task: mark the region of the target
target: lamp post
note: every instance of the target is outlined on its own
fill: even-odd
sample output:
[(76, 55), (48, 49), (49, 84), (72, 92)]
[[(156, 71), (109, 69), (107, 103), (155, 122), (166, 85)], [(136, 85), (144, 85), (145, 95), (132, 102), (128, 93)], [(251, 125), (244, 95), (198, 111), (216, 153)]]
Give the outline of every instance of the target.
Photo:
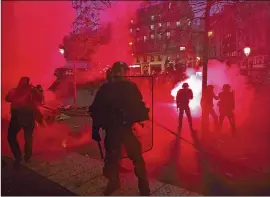
[(247, 75), (249, 75), (249, 68), (248, 61), (248, 57), (251, 51), (251, 48), (249, 47), (245, 47), (243, 50), (244, 53), (246, 57), (246, 65)]
[[(74, 95), (74, 107), (77, 108), (77, 91), (76, 87), (77, 89), (76, 85), (77, 87), (76, 82), (76, 66), (74, 62), (73, 65), (73, 79), (74, 83), (73, 81), (74, 90), (73, 95), (74, 93), (73, 97)], [(64, 48), (60, 47), (59, 50), (59, 51), (63, 56), (65, 53), (65, 52)]]

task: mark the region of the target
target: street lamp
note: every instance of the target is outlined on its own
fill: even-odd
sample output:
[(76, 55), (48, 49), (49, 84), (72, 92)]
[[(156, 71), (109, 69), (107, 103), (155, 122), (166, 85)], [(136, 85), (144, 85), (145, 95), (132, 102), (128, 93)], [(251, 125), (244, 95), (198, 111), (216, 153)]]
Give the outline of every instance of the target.
[(63, 48), (59, 48), (59, 51), (63, 56), (65, 51)]
[(247, 56), (245, 57), (248, 57), (251, 51), (250, 47), (246, 47), (243, 49), (245, 55)]
[(249, 68), (248, 61), (248, 57), (251, 51), (251, 48), (249, 47), (245, 47), (243, 50), (244, 53), (246, 57), (246, 65), (247, 75), (249, 75)]

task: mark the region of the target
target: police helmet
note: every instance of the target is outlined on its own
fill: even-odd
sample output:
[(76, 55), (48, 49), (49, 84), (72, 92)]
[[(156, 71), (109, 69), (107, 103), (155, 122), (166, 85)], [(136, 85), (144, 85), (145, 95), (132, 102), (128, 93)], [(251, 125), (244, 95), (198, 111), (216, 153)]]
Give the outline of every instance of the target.
[(123, 68), (124, 72), (127, 72), (129, 69), (129, 67), (127, 63), (119, 61), (120, 62), (115, 62), (112, 67), (111, 70), (112, 73), (118, 73), (122, 71)]
[(112, 69), (110, 67), (106, 72), (106, 79), (109, 80), (112, 78)]
[(223, 90), (230, 90), (231, 88), (232, 87), (228, 84), (224, 84), (223, 86)]
[(187, 83), (183, 83), (182, 88), (189, 88), (189, 84)]

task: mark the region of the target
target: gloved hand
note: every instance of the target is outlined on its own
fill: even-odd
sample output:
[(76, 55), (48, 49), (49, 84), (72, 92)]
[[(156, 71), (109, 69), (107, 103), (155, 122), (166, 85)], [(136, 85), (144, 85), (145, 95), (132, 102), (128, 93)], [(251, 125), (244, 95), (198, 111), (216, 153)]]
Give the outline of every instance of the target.
[(93, 126), (92, 129), (92, 139), (98, 142), (101, 141), (100, 133), (99, 132), (99, 128)]

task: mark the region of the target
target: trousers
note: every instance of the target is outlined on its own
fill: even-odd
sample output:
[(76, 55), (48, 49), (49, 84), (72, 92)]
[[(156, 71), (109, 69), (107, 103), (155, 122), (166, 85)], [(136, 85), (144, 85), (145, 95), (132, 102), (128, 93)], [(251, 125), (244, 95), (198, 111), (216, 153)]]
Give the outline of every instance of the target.
[(208, 118), (210, 114), (210, 117), (211, 115), (214, 121), (215, 127), (215, 129), (217, 133), (218, 127), (218, 123), (219, 125), (218, 121), (218, 117), (213, 107), (211, 106), (206, 106), (205, 109), (205, 113)]
[(180, 133), (182, 129), (183, 115), (185, 111), (191, 130), (192, 128), (192, 120), (190, 108), (187, 104), (186, 106), (181, 106), (179, 107), (179, 111), (178, 126), (178, 130)]
[(120, 161), (122, 151), (122, 147), (124, 147), (126, 151), (129, 158), (133, 161), (135, 175), (137, 176), (139, 185), (139, 189), (145, 190), (149, 190), (149, 186), (145, 164), (142, 154), (141, 145), (139, 141), (133, 132), (131, 127), (127, 126), (121, 126), (116, 126), (106, 129), (106, 133), (104, 142), (106, 153), (105, 157), (104, 174), (110, 181), (119, 181), (119, 177)]
[(17, 140), (17, 135), (20, 131), (22, 128), (24, 131), (24, 141), (25, 141), (24, 145), (25, 157), (31, 158), (32, 154), (33, 134), (35, 123), (35, 121), (34, 114), (30, 112), (18, 111), (11, 113), (11, 118), (8, 130), (8, 142), (15, 160), (20, 162), (22, 155), (21, 150)]
[(225, 117), (227, 117), (230, 123), (232, 131), (232, 134), (235, 135), (236, 133), (236, 127), (235, 118), (233, 110), (228, 110), (220, 109), (219, 124), (219, 132), (223, 131), (222, 130), (223, 120), (224, 122)]

